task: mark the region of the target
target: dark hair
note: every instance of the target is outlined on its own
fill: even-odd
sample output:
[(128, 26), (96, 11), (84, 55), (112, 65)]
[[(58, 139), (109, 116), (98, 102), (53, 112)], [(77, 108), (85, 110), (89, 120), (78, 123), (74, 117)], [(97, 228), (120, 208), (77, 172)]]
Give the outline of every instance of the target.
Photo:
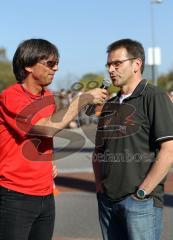
[(36, 64), (39, 60), (45, 59), (47, 59), (52, 55), (59, 59), (59, 53), (57, 47), (48, 41), (43, 39), (29, 39), (20, 43), (14, 55), (12, 63), (13, 65), (13, 71), (18, 82), (21, 82), (27, 77), (28, 73), (25, 69), (25, 67), (30, 67)]
[(145, 64), (145, 54), (144, 49), (141, 43), (137, 41), (130, 39), (122, 39), (117, 41), (116, 41), (110, 44), (107, 48), (107, 53), (111, 53), (109, 52), (116, 50), (120, 48), (125, 48), (127, 50), (129, 57), (133, 57), (140, 58), (142, 60), (141, 73), (143, 73)]

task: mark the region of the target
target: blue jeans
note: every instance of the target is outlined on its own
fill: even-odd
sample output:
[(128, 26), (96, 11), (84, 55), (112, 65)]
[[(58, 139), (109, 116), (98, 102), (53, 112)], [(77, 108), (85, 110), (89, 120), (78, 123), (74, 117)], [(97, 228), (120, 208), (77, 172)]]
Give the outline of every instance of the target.
[(55, 208), (54, 199), (53, 195), (44, 196), (44, 197), (37, 196), (33, 196), (16, 192), (2, 187), (0, 187), (0, 240), (50, 240), (52, 239), (54, 223), (55, 213)]
[(117, 202), (114, 202), (110, 199), (103, 193), (97, 193), (98, 204), (99, 214), (99, 218), (102, 234), (104, 240), (159, 240), (161, 236), (162, 224), (162, 216), (163, 210), (160, 208), (154, 207), (153, 200), (152, 198), (148, 199), (141, 200), (135, 199), (130, 196), (127, 197), (121, 201)]

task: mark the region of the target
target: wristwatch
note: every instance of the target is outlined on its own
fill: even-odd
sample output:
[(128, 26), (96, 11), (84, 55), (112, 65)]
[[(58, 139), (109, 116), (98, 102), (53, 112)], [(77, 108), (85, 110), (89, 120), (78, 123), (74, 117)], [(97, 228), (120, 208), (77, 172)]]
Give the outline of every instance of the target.
[(141, 200), (146, 198), (147, 194), (144, 189), (138, 189), (136, 192), (136, 196), (138, 199), (142, 199)]

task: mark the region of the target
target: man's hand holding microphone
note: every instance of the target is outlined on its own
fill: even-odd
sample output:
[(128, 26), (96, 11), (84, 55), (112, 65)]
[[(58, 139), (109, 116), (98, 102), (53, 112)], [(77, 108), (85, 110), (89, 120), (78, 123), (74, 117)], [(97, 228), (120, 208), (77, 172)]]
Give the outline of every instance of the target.
[[(104, 79), (102, 84), (100, 88), (94, 89), (87, 92), (90, 93), (91, 91), (91, 95), (94, 94), (94, 98), (92, 103), (91, 101), (91, 105), (88, 106), (85, 113), (86, 115), (90, 116), (94, 114), (95, 114), (97, 106), (99, 109), (99, 106), (103, 105), (107, 97), (107, 90), (110, 85), (111, 85), (112, 81), (109, 79)], [(101, 94), (100, 96), (99, 98), (99, 94)], [(97, 97), (98, 94), (98, 99)], [(97, 105), (94, 105), (95, 104)]]
[(92, 106), (96, 104), (102, 104), (105, 100), (106, 99), (108, 94), (106, 89), (96, 88), (91, 90), (90, 90), (86, 92), (85, 93), (85, 97), (88, 98), (88, 101), (87, 101), (90, 107), (92, 104)]

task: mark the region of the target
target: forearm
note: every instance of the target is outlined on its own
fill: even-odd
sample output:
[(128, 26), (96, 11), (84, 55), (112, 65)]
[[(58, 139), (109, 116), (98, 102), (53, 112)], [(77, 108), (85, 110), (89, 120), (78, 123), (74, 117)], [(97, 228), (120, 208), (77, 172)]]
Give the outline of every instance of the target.
[(50, 137), (52, 137), (68, 125), (77, 115), (82, 108), (87, 104), (88, 100), (88, 96), (87, 95), (83, 95), (82, 97), (79, 96), (75, 97), (69, 106), (62, 109), (60, 109), (51, 116), (40, 120), (33, 126), (30, 132), (30, 134), (38, 135), (42, 135)]
[(101, 101), (105, 100), (107, 96), (107, 91), (104, 89), (96, 88), (84, 93), (79, 96), (75, 97), (68, 107), (59, 110), (51, 116), (48, 118), (43, 118), (38, 121), (32, 128), (29, 133), (31, 135), (39, 135), (43, 136), (52, 137), (69, 124), (77, 115), (85, 105), (90, 104), (97, 104)]
[(93, 156), (92, 161), (95, 178), (96, 190), (96, 192), (100, 192), (103, 193), (104, 191), (102, 183), (101, 172), (101, 165), (102, 153), (93, 153)]
[(99, 160), (99, 154), (94, 152), (92, 158), (93, 172), (94, 170), (95, 179), (96, 183), (100, 183), (101, 181), (101, 164)]
[(139, 187), (140, 188), (145, 190), (147, 194), (150, 194), (154, 189), (163, 179), (166, 176), (170, 169), (173, 164), (173, 141), (168, 141), (170, 142), (166, 145), (168, 146), (163, 146), (158, 154), (157, 158), (146, 177)]

